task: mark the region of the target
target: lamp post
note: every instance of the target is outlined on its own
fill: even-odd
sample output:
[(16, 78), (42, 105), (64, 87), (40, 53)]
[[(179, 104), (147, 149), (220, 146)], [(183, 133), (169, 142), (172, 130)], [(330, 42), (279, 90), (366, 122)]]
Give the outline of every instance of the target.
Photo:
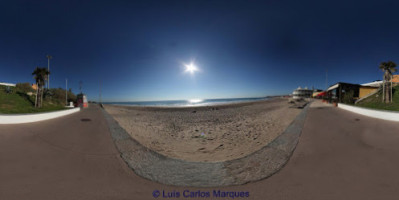
[(102, 83), (100, 79), (100, 86), (99, 90), (100, 88), (99, 95), (99, 102), (101, 105), (102, 99), (101, 93), (102, 91), (101, 92), (102, 87), (101, 89)]
[(390, 103), (394, 102), (393, 101), (393, 93), (392, 89), (393, 91), (392, 85), (393, 87), (392, 83), (393, 75), (391, 72), (390, 83), (391, 83), (390, 88), (391, 89), (390, 93), (391, 91), (390, 96)]
[(328, 69), (326, 69), (326, 84), (325, 82), (326, 86), (326, 91), (328, 88)]
[[(52, 56), (50, 55), (45, 56), (47, 57), (48, 61), (48, 72), (50, 72), (50, 59), (52, 59)], [(49, 80), (50, 80), (49, 76), (51, 75), (48, 75), (48, 80), (47, 89), (49, 89), (50, 85)]]
[(68, 106), (67, 97), (67, 89), (68, 91), (67, 86), (67, 78), (66, 80), (66, 106)]
[(81, 81), (79, 81), (79, 84), (80, 94), (84, 94), (82, 92), (82, 86), (83, 82)]

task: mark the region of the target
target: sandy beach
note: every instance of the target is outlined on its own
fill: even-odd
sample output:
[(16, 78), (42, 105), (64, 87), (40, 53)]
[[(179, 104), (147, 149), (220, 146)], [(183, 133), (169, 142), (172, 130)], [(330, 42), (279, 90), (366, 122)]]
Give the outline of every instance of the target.
[(222, 105), (198, 107), (148, 107), (104, 105), (105, 110), (114, 117), (114, 118), (132, 137), (145, 146), (156, 151), (161, 154), (171, 157), (191, 161), (213, 162), (230, 160), (248, 155), (258, 150), (269, 143), (283, 132), (285, 129), (302, 110), (295, 108), (290, 108), (287, 99), (276, 98), (270, 100)]

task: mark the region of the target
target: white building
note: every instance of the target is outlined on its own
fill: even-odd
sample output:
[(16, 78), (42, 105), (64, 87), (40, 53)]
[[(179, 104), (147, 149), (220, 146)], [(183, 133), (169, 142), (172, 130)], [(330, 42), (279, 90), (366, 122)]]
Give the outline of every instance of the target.
[(16, 85), (17, 84), (8, 83), (4, 83), (0, 82), (0, 85), (8, 86), (15, 87)]
[(381, 86), (383, 83), (383, 81), (375, 81), (371, 82), (362, 84), (360, 85), (364, 86), (378, 87)]
[(307, 87), (303, 88), (299, 87), (297, 89), (293, 91), (293, 99), (297, 99), (310, 98), (312, 97), (313, 91), (312, 89), (308, 89)]

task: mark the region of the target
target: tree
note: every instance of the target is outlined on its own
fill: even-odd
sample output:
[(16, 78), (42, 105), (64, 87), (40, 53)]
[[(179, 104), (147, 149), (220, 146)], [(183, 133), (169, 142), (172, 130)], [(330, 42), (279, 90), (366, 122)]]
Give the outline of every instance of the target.
[(32, 74), (33, 75), (36, 82), (37, 88), (36, 94), (35, 107), (40, 108), (42, 107), (43, 95), (43, 88), (45, 84), (45, 82), (48, 78), (48, 76), (50, 73), (46, 68), (42, 68), (36, 67), (36, 68)]
[(60, 88), (52, 88), (50, 90), (53, 96), (52, 97), (53, 100), (56, 101), (61, 102), (65, 102), (66, 96), (65, 97), (67, 91), (67, 101), (76, 101), (76, 96), (72, 91), (70, 88), (69, 91), (64, 90), (66, 89)]
[(392, 80), (392, 75), (395, 71), (396, 73), (396, 63), (392, 62), (393, 61), (390, 61), (386, 62), (382, 62), (379, 66), (379, 67), (383, 72), (384, 70), (383, 83), (383, 90), (382, 101), (386, 103), (387, 103), (391, 102), (392, 98), (392, 84), (388, 84), (390, 83), (388, 82)]

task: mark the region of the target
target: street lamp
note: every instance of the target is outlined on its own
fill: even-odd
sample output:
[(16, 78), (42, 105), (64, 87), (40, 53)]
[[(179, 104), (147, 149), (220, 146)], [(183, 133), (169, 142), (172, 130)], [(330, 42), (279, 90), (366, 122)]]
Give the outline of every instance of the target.
[(66, 106), (68, 106), (68, 104), (67, 97), (68, 97), (67, 90), (68, 92), (67, 83), (67, 78), (66, 81), (66, 90), (65, 88), (66, 94)]

